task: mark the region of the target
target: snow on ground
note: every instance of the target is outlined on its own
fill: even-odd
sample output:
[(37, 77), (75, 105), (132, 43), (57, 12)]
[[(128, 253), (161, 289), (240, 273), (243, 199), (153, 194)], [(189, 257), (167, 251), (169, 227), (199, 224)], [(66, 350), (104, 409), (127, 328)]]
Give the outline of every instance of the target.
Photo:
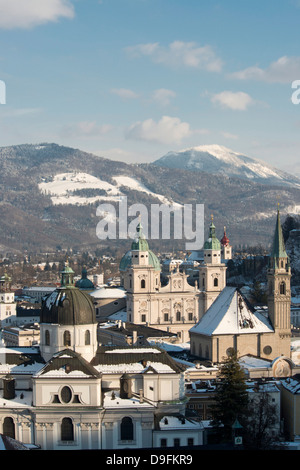
[[(137, 191), (145, 193), (159, 199), (162, 203), (176, 207), (183, 207), (164, 196), (151, 191), (144, 185), (136, 179), (128, 176), (115, 176), (112, 178), (116, 184), (111, 184), (87, 173), (82, 172), (58, 173), (53, 179), (53, 181), (43, 181), (38, 185), (41, 193), (50, 195), (53, 205), (65, 204), (74, 205), (84, 205), (101, 201), (119, 201), (121, 196), (125, 196), (119, 188), (124, 187)], [(106, 194), (96, 196), (86, 197), (78, 195), (74, 195), (74, 191), (84, 189), (96, 189), (104, 191)]]
[(115, 176), (117, 177), (113, 177), (113, 180), (117, 182), (116, 183), (118, 188), (122, 187), (126, 187), (136, 191), (143, 192), (159, 199), (162, 203), (175, 206), (178, 207), (183, 207), (179, 204), (175, 203), (170, 199), (169, 199), (162, 195), (155, 193), (151, 191), (144, 185), (140, 182), (134, 178), (126, 176)]
[[(83, 205), (102, 200), (118, 201), (119, 197), (122, 193), (113, 185), (89, 174), (72, 172), (73, 173), (62, 173), (55, 176), (51, 182), (42, 182), (38, 185), (41, 192), (45, 194), (49, 194), (54, 205), (65, 204)], [(83, 189), (95, 189), (104, 190), (107, 194), (91, 197), (84, 197), (73, 195), (72, 193), (77, 190), (81, 190)]]

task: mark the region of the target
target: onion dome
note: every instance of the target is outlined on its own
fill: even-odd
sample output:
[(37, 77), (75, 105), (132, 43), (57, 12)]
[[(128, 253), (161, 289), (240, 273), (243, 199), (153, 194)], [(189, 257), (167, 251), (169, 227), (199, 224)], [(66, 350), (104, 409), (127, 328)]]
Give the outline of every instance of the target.
[(80, 289), (84, 289), (89, 290), (94, 289), (95, 286), (94, 286), (93, 282), (88, 279), (87, 276), (87, 269), (84, 267), (83, 266), (81, 279), (80, 279), (75, 283), (75, 287), (77, 287)]
[(211, 222), (209, 230), (209, 238), (205, 241), (204, 245), (204, 249), (207, 250), (221, 250), (221, 246), (220, 242), (216, 236), (215, 230), (215, 226), (213, 223), (213, 216), (211, 216)]
[(141, 222), (137, 226), (137, 232), (135, 238), (132, 242), (131, 246), (131, 250), (125, 253), (120, 262), (119, 270), (123, 272), (130, 268), (132, 263), (132, 251), (148, 251), (148, 260), (149, 266), (155, 267), (155, 270), (160, 271), (161, 269), (160, 263), (156, 255), (149, 249), (149, 245), (142, 230)]
[(224, 227), (224, 234), (221, 240), (221, 245), (224, 246), (228, 246), (229, 244), (229, 240), (226, 234), (226, 227)]
[(47, 323), (65, 325), (75, 325), (92, 324), (96, 323), (96, 316), (93, 301), (89, 295), (74, 286), (73, 279), (74, 271), (69, 266), (67, 262), (61, 274), (61, 286), (45, 298), (42, 304), (40, 320), (41, 323)]

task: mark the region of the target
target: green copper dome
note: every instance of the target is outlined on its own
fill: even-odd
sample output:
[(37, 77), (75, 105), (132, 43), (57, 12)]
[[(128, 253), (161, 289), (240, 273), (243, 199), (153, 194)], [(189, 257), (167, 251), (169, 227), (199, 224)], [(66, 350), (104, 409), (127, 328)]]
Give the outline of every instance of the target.
[(204, 245), (204, 249), (207, 250), (207, 249), (212, 250), (221, 250), (221, 244), (217, 237), (216, 236), (215, 229), (215, 225), (213, 224), (213, 220), (211, 220), (211, 222), (209, 232), (209, 238), (205, 241)]
[(47, 323), (65, 325), (75, 325), (92, 324), (96, 323), (96, 316), (93, 301), (89, 294), (82, 291), (74, 286), (73, 281), (74, 272), (66, 261), (64, 269), (61, 273), (61, 286), (51, 293), (43, 300), (42, 305), (40, 319), (40, 323)]
[(142, 231), (142, 227), (140, 222), (137, 227), (137, 232), (136, 236), (131, 245), (131, 250), (125, 253), (120, 262), (119, 269), (121, 271), (125, 271), (131, 266), (132, 260), (132, 251), (147, 251), (148, 255), (149, 265), (155, 268), (155, 270), (161, 271), (160, 263), (156, 255), (150, 250), (149, 251), (149, 246), (147, 241)]
[(82, 270), (82, 278), (75, 282), (75, 287), (79, 287), (77, 288), (82, 289), (92, 290), (94, 289), (94, 285), (92, 281), (90, 281), (87, 277), (87, 269), (84, 267)]

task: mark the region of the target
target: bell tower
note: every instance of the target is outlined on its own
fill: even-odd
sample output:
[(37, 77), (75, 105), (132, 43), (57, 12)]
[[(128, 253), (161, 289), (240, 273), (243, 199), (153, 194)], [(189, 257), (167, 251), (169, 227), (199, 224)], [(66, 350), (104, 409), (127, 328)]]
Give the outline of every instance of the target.
[(291, 325), (290, 321), (291, 293), (290, 285), (291, 277), (291, 269), (289, 259), (285, 247), (280, 219), (279, 207), (278, 207), (276, 224), (272, 249), (269, 260), (268, 272), (267, 276), (268, 280), (268, 306), (269, 318), (271, 322), (279, 341), (278, 347), (279, 353), (290, 357), (290, 347)]
[(213, 220), (213, 216), (211, 216), (211, 223), (209, 229), (209, 236), (204, 245), (204, 264), (199, 267), (199, 287), (203, 294), (202, 311), (199, 312), (201, 317), (207, 310), (225, 287), (226, 285), (226, 268), (225, 264), (221, 262), (221, 244), (216, 235), (216, 229)]

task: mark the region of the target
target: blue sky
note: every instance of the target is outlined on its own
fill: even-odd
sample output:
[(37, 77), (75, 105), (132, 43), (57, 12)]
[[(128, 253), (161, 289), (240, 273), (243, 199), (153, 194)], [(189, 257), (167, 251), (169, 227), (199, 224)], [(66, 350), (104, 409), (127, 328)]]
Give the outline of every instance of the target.
[(6, 104), (0, 104), (0, 146), (28, 143), (53, 142), (95, 153), (105, 157), (128, 162), (151, 162), (170, 151), (206, 144), (220, 144), (288, 171), (300, 173), (299, 145), (300, 106), (292, 103), (292, 82), (300, 79), (300, 0), (101, 0), (0, 0), (0, 80), (6, 84)]

